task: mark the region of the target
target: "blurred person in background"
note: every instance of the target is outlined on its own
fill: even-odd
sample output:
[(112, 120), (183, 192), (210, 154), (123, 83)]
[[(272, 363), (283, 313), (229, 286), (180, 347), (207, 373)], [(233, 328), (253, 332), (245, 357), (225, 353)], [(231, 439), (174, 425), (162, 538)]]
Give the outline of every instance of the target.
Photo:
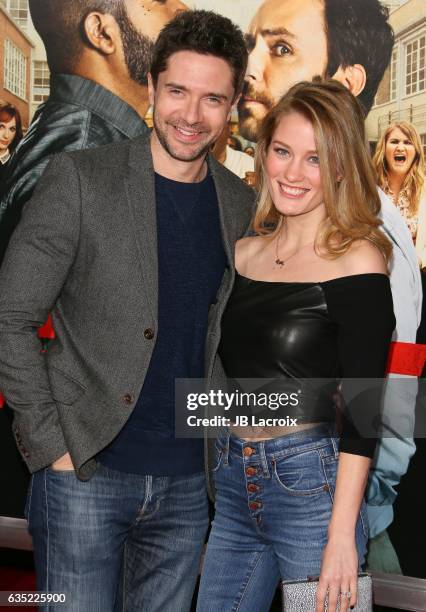
[(214, 145), (212, 152), (215, 158), (227, 168), (242, 179), (245, 179), (247, 173), (254, 173), (254, 159), (244, 152), (233, 148), (228, 144), (229, 138), (229, 124), (227, 124), (219, 138)]
[(4, 100), (0, 100), (0, 186), (2, 183), (4, 174), (8, 163), (16, 147), (22, 138), (23, 135), (21, 117), (19, 111), (16, 107)]
[(233, 149), (238, 151), (242, 151), (242, 146), (241, 142), (236, 136), (230, 135), (229, 134), (227, 141), (228, 146)]

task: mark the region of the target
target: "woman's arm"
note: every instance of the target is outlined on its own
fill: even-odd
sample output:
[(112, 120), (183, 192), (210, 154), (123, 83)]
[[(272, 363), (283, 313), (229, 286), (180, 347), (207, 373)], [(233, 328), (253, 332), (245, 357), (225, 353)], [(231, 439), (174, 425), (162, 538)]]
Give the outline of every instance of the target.
[[(351, 423), (351, 416), (356, 417), (361, 410), (366, 425), (375, 415), (370, 411), (380, 404), (380, 395), (375, 384), (368, 391), (357, 394), (358, 383), (354, 379), (383, 379), (390, 342), (395, 322), (389, 280), (386, 275), (386, 265), (379, 251), (370, 243), (361, 242), (346, 255), (342, 257), (343, 279), (337, 283), (324, 284), (326, 299), (330, 316), (336, 326), (340, 369), (340, 374), (343, 379), (343, 389), (354, 391), (343, 433), (340, 444), (340, 452), (333, 506), (328, 532), (328, 541), (324, 550), (317, 596), (317, 611), (323, 612), (328, 591), (328, 612), (335, 612), (338, 596), (342, 593), (351, 593), (350, 598), (341, 596), (340, 603), (342, 612), (355, 605), (357, 597), (357, 577), (359, 564), (355, 538), (356, 527), (372, 457), (375, 449), (375, 440), (364, 436)], [(355, 425), (359, 419), (354, 418)]]
[(368, 476), (371, 458), (363, 456), (344, 453), (340, 453), (337, 475), (333, 508), (328, 530), (328, 541), (324, 550), (319, 584), (317, 592), (317, 608), (319, 612), (325, 610), (324, 603), (328, 593), (328, 611), (334, 612), (340, 593), (351, 593), (351, 597), (341, 597), (340, 610), (344, 612), (350, 606), (354, 606), (356, 602), (357, 588), (358, 562), (355, 540), (355, 530)]

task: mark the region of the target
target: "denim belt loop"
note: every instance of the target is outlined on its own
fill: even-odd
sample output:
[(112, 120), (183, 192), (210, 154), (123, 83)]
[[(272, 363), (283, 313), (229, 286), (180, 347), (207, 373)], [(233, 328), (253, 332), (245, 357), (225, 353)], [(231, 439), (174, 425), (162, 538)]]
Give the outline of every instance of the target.
[(328, 428), (329, 430), (329, 434), (332, 446), (333, 446), (333, 450), (335, 458), (338, 459), (339, 454), (339, 450), (338, 446), (336, 442), (336, 439), (338, 436), (335, 425), (329, 424)]
[(331, 436), (331, 442), (333, 446), (333, 450), (335, 458), (338, 459), (339, 453), (339, 449), (336, 442), (336, 438), (333, 436)]
[(229, 462), (229, 455), (230, 441), (231, 431), (228, 429), (225, 433), (225, 443), (223, 451), (223, 464), (228, 466)]
[(262, 467), (263, 471), (263, 474), (265, 478), (270, 478), (270, 473), (269, 471), (267, 458), (265, 450), (265, 443), (263, 442), (259, 442), (258, 444), (260, 463)]

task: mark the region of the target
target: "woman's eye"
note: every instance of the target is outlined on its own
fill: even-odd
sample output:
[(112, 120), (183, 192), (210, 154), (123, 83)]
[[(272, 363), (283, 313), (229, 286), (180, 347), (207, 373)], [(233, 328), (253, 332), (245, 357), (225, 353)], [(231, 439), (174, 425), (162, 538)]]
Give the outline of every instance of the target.
[(287, 149), (280, 147), (276, 147), (274, 150), (277, 155), (285, 157), (286, 156), (290, 153), (289, 152)]
[(281, 42), (272, 46), (271, 50), (272, 50), (273, 54), (279, 57), (281, 57), (292, 53), (292, 52), (291, 48), (285, 43)]
[(317, 156), (310, 156), (309, 159), (310, 163), (312, 163), (316, 165), (319, 165), (319, 157)]

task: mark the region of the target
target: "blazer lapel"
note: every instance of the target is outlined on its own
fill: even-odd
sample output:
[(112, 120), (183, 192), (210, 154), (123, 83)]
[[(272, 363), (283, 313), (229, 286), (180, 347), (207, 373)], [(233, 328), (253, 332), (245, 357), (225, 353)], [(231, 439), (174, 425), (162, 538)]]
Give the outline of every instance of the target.
[(235, 234), (235, 210), (238, 210), (234, 205), (234, 195), (222, 166), (218, 163), (212, 155), (208, 155), (208, 161), (209, 167), (213, 178), (217, 194), (221, 230), (224, 247), (225, 252), (230, 269), (233, 270), (234, 266), (234, 250), (236, 237)]
[(129, 153), (129, 163), (128, 174), (125, 180), (126, 191), (135, 239), (139, 254), (139, 259), (141, 267), (146, 295), (153, 318), (157, 321), (158, 287), (158, 273), (157, 234), (155, 188), (155, 177), (150, 146), (150, 135), (145, 135), (132, 141)]

